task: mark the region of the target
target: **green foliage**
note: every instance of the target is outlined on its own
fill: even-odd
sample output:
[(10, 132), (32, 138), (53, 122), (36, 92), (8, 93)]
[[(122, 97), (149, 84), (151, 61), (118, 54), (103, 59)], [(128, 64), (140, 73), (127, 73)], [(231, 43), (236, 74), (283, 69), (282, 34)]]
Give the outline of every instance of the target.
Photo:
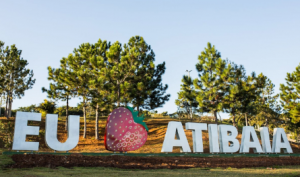
[[(268, 78), (261, 73), (256, 77), (254, 72), (249, 76), (240, 77), (239, 81), (235, 80), (230, 87), (228, 96), (226, 96), (226, 104), (230, 105), (228, 106), (227, 110), (231, 115), (231, 119), (234, 126), (236, 123), (241, 126), (246, 125), (250, 125), (265, 126), (270, 128), (276, 126), (281, 123), (280, 117), (280, 113), (281, 109), (277, 101), (277, 95), (274, 95), (274, 85), (269, 78)], [(236, 90), (231, 91), (232, 88), (236, 88)]]
[(250, 76), (246, 76), (246, 69), (241, 65), (239, 66), (234, 63), (227, 60), (223, 60), (220, 53), (209, 42), (206, 48), (201, 53), (198, 58), (199, 62), (196, 64), (196, 68), (199, 74), (199, 78), (193, 80), (193, 86), (190, 77), (184, 76), (182, 81), (181, 90), (178, 94), (178, 98), (175, 103), (180, 107), (177, 113), (186, 113), (190, 114), (192, 107), (198, 107), (199, 112), (213, 113), (215, 121), (217, 122), (217, 112), (225, 112), (230, 113), (234, 127), (236, 126), (236, 122), (248, 125), (248, 122), (257, 123), (257, 115), (261, 114), (267, 116), (263, 122), (267, 126), (269, 122), (275, 123), (279, 123), (280, 109), (276, 101), (277, 97), (273, 95), (273, 84), (267, 77), (260, 73), (257, 78), (254, 72)]
[(149, 83), (150, 87), (149, 85), (148, 90), (151, 90), (151, 93), (141, 106), (144, 109), (152, 110), (153, 109), (160, 107), (168, 101), (171, 95), (166, 93), (167, 88), (168, 90), (168, 86), (167, 84), (163, 85), (161, 82), (162, 80), (162, 76), (166, 70), (165, 63), (164, 61), (162, 64), (158, 64), (156, 67), (156, 68), (152, 77), (152, 79)]
[(7, 118), (11, 116), (12, 103), (13, 99), (18, 98), (20, 99), (24, 94), (26, 90), (31, 89), (35, 82), (35, 79), (33, 79), (33, 71), (25, 68), (29, 63), (21, 57), (22, 51), (18, 49), (14, 44), (9, 47), (4, 47), (4, 42), (0, 41), (0, 96), (5, 95), (7, 100), (6, 105), (6, 114)]
[(20, 107), (14, 111), (28, 112), (38, 112), (37, 108), (35, 104), (32, 104), (32, 105), (25, 107)]
[(144, 118), (148, 118), (151, 117), (152, 112), (151, 114), (151, 112), (147, 110), (144, 110), (140, 112), (146, 117)]
[(199, 104), (196, 100), (197, 94), (197, 93), (193, 84), (192, 78), (187, 76), (183, 76), (180, 92), (176, 93), (178, 94), (178, 99), (175, 100), (175, 104), (180, 108), (182, 108), (178, 110), (178, 112), (181, 118), (183, 114), (186, 114), (187, 117), (191, 119), (193, 119), (193, 113), (194, 115), (197, 111), (197, 108)]
[(300, 101), (299, 103), (300, 97), (300, 64), (299, 64), (294, 72), (290, 73), (287, 73), (287, 75), (285, 79), (286, 81), (286, 86), (285, 84), (281, 84), (280, 87), (280, 92), (281, 90), (280, 96), (281, 102), (283, 106), (283, 108), (285, 112), (291, 120), (291, 122), (296, 124), (296, 123), (300, 122)]
[(151, 46), (147, 44), (143, 37), (135, 36), (130, 38), (128, 43), (124, 45), (124, 49), (122, 55), (130, 61), (134, 61), (134, 69), (131, 77), (128, 77), (128, 81), (130, 89), (127, 90), (129, 93), (126, 98), (125, 103), (129, 102), (140, 111), (140, 108), (150, 110), (160, 107), (167, 101), (169, 100), (170, 95), (165, 93), (169, 85), (162, 85), (162, 76), (165, 72), (165, 62), (158, 64), (155, 68), (155, 56), (154, 52), (151, 48)]
[(300, 134), (300, 82), (300, 64), (299, 64), (294, 72), (290, 73), (287, 73), (287, 75), (285, 79), (286, 80), (286, 84), (280, 84), (280, 92), (281, 90), (280, 97), (281, 101), (280, 101), (283, 108), (283, 112), (284, 116), (289, 120), (285, 121), (287, 122), (287, 129), (293, 132), (296, 136)]
[(69, 100), (76, 95), (76, 91), (69, 82), (64, 82), (62, 79), (62, 78), (67, 76), (68, 74), (68, 64), (65, 62), (61, 62), (60, 68), (56, 69), (49, 66), (48, 69), (48, 80), (53, 82), (51, 84), (50, 82), (50, 87), (51, 88), (47, 89), (43, 87), (42, 90), (42, 91), (47, 93), (48, 98), (56, 100), (60, 100), (65, 101), (67, 106), (65, 107), (66, 111), (66, 117), (68, 117), (69, 104)]
[(232, 62), (231, 63), (230, 85), (228, 88), (228, 94), (224, 96), (224, 99), (226, 111), (232, 115), (232, 121), (234, 126), (236, 126), (236, 115), (239, 119), (238, 122), (242, 121), (247, 127), (249, 124), (249, 118), (257, 115), (258, 111), (258, 104), (262, 93), (265, 86), (265, 82), (261, 82), (264, 77), (261, 73), (257, 78), (254, 72), (249, 76), (246, 76), (246, 72), (243, 66), (238, 66)]
[(255, 120), (260, 125), (276, 127), (281, 124), (282, 124), (281, 115), (281, 107), (277, 100), (279, 95), (275, 95), (274, 92), (275, 85), (273, 84), (271, 80), (262, 74), (261, 73), (258, 77), (257, 81), (262, 87), (259, 88), (259, 95), (255, 103), (254, 103), (256, 111), (256, 116), (251, 120)]
[(89, 90), (92, 98), (91, 105), (95, 110), (95, 117), (96, 121), (95, 126), (95, 139), (99, 139), (98, 120), (99, 122), (99, 113), (108, 112), (108, 111), (113, 109), (112, 103), (112, 99), (111, 99), (109, 90), (110, 86), (107, 77), (106, 68), (107, 64), (106, 62), (107, 60), (106, 53), (109, 48), (110, 44), (105, 41), (103, 41), (99, 40), (92, 48), (94, 49), (94, 55), (90, 58), (91, 72), (91, 78), (89, 82)]
[(75, 94), (83, 99), (83, 108), (84, 126), (84, 130), (83, 137), (86, 138), (86, 112), (87, 102), (92, 99), (91, 98), (91, 93), (89, 89), (89, 83), (92, 78), (92, 74), (91, 70), (92, 68), (90, 62), (93, 57), (95, 57), (96, 53), (96, 46), (92, 44), (88, 43), (84, 43), (79, 46), (79, 47), (74, 49), (73, 53), (71, 54), (66, 58), (62, 58), (60, 62), (61, 62), (61, 70), (59, 79), (61, 83), (63, 83), (69, 87), (71, 88), (69, 89), (75, 90), (74, 93)]
[(92, 97), (90, 104), (95, 110), (95, 119), (96, 117), (95, 132), (96, 136), (95, 139), (99, 139), (98, 134), (98, 124), (99, 114), (102, 113), (107, 113), (113, 110), (113, 106), (112, 102), (113, 100), (110, 93), (111, 84), (108, 81), (106, 70), (107, 64), (107, 60), (106, 53), (109, 48), (110, 44), (105, 41), (100, 40), (95, 44), (94, 44), (92, 48), (94, 49), (94, 55), (90, 58), (91, 74), (89, 84), (88, 84), (91, 97)]
[(161, 113), (163, 117), (164, 116), (168, 116), (168, 111), (163, 112)]
[(116, 102), (118, 107), (120, 106), (121, 102), (128, 103), (129, 99), (128, 91), (130, 87), (129, 85), (128, 78), (133, 76), (134, 71), (136, 68), (135, 69), (136, 62), (137, 64), (136, 58), (126, 56), (126, 54), (122, 53), (122, 48), (121, 44), (117, 41), (111, 45), (109, 49), (106, 53), (107, 61), (107, 66), (105, 69), (105, 73), (107, 73), (107, 78), (110, 85), (110, 96), (108, 96), (114, 100), (113, 102)]
[(50, 113), (54, 113), (56, 106), (55, 102), (47, 100), (46, 98), (44, 101), (45, 102), (40, 103), (38, 107), (35, 109), (38, 110), (42, 115), (42, 117), (46, 117), (47, 112), (48, 113), (52, 114)]
[(44, 130), (39, 130), (39, 138), (42, 139), (45, 137), (45, 130), (43, 129)]
[(4, 117), (5, 115), (5, 108), (3, 107), (0, 108), (1, 112), (0, 117)]
[(230, 78), (230, 74), (231, 68), (226, 60), (221, 59), (221, 54), (214, 48), (216, 47), (208, 43), (206, 48), (201, 53), (198, 57), (199, 62), (196, 64), (196, 68), (199, 74), (199, 78), (193, 80), (195, 88), (197, 91), (197, 95), (196, 100), (199, 104), (199, 112), (213, 112), (215, 117), (215, 121), (217, 122), (217, 112), (223, 111), (225, 107), (224, 102), (224, 97), (229, 86)]
[(1, 121), (0, 122), (0, 148), (4, 147), (7, 148), (11, 149), (12, 148), (13, 134), (13, 126), (11, 122), (9, 121), (5, 123)]

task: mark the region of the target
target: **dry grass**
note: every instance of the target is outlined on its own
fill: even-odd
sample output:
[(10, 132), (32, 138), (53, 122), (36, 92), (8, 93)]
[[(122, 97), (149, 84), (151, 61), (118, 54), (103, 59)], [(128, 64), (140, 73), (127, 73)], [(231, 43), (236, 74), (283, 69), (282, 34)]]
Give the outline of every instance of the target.
[[(165, 119), (159, 118), (160, 119), (153, 118), (149, 118), (145, 120), (149, 129), (147, 143), (139, 149), (128, 153), (160, 153), (164, 139), (167, 127), (169, 121), (180, 121), (184, 124), (190, 120), (185, 119), (180, 120), (176, 119), (166, 118)], [(81, 118), (81, 122), (80, 139), (78, 144), (71, 152), (110, 152), (105, 150), (104, 143), (104, 136), (106, 121), (106, 117), (101, 117), (99, 123), (99, 140), (95, 140), (95, 123), (94, 119), (88, 119), (87, 124), (87, 138), (83, 140), (83, 118)], [(40, 126), (40, 136), (27, 136), (27, 141), (36, 141), (40, 142), (40, 151), (53, 151), (46, 146), (44, 138), (45, 122), (44, 117), (41, 122), (30, 122), (29, 125), (36, 126)], [(67, 138), (67, 131), (65, 131), (65, 118), (59, 118), (58, 129), (58, 137), (59, 141), (64, 142)], [(209, 153), (209, 146), (208, 135), (207, 131), (203, 131), (203, 137), (204, 153)], [(193, 145), (192, 140), (192, 132), (189, 130), (185, 130), (185, 131), (191, 150)], [(293, 145), (294, 153), (299, 153), (300, 151), (296, 145)], [(4, 121), (10, 121), (14, 124), (14, 118), (7, 120), (4, 118), (0, 118), (0, 120)], [(180, 152), (180, 148), (174, 148), (174, 152)], [(241, 132), (236, 139), (241, 140)], [(205, 123), (211, 123), (206, 121), (205, 121)]]

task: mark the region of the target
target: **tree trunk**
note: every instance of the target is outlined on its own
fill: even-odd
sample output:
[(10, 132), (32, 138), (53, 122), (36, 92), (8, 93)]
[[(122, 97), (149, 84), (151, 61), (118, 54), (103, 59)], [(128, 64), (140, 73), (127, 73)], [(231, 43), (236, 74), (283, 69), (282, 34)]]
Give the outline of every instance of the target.
[(1, 112), (2, 108), (1, 110), (2, 106), (2, 94), (0, 100), (1, 100), (0, 103), (0, 118), (1, 116)]
[(11, 117), (12, 105), (12, 100), (10, 96), (9, 103), (9, 107), (8, 112), (9, 110), (8, 114), (8, 118)]
[(68, 124), (69, 126), (68, 119), (68, 115), (69, 103), (69, 99), (67, 96), (67, 100), (65, 101), (67, 101), (66, 110), (66, 123), (65, 130), (68, 130)]
[(232, 118), (233, 125), (234, 127), (238, 127), (236, 126), (235, 113), (231, 114), (233, 115), (233, 120)]
[(268, 127), (269, 129), (268, 124), (268, 118), (266, 116), (265, 121), (265, 127)]
[(137, 106), (138, 116), (140, 115), (139, 111), (140, 111), (139, 105)]
[(8, 96), (7, 94), (6, 103), (4, 115), (6, 117), (7, 117), (8, 120)]
[(84, 123), (84, 128), (83, 137), (85, 140), (86, 136), (86, 110), (85, 99), (83, 103), (84, 105), (83, 104), (83, 109)]
[(217, 115), (217, 111), (214, 111), (214, 118), (216, 123), (218, 123)]
[(10, 77), (11, 80), (10, 81), (10, 86), (9, 99), (8, 116), (7, 118), (11, 117), (12, 104), (12, 100), (13, 90), (12, 92), (13, 88), (12, 90), (13, 86), (13, 76), (11, 72)]
[(91, 114), (92, 109), (89, 103), (89, 116), (90, 118)]
[(190, 106), (190, 117), (192, 121), (193, 119), (193, 117), (192, 106)]
[(96, 115), (95, 122), (95, 139), (98, 140), (99, 139), (98, 126), (99, 116), (98, 114), (99, 110), (98, 112), (99, 108), (99, 106), (97, 103), (96, 108), (96, 113), (95, 117)]
[(117, 95), (118, 94), (117, 107), (120, 107), (120, 86), (119, 81), (117, 82), (118, 86), (118, 90), (117, 93), (118, 91)]
[(248, 126), (248, 124), (247, 113), (245, 113), (245, 118), (246, 126)]

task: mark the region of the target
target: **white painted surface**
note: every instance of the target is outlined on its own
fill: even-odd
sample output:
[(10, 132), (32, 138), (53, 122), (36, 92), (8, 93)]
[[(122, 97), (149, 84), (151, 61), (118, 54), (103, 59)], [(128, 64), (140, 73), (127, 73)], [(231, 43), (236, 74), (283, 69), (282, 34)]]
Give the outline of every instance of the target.
[(28, 121), (41, 121), (41, 114), (39, 113), (19, 112), (19, 110), (16, 114), (15, 123), (14, 136), (12, 150), (28, 150), (37, 151), (39, 148), (39, 142), (26, 142), (26, 135), (39, 135), (39, 127), (37, 126), (28, 126)]

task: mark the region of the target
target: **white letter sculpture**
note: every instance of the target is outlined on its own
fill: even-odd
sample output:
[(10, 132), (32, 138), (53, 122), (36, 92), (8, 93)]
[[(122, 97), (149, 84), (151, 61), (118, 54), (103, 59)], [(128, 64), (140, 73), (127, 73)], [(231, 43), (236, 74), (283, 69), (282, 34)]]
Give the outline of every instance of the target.
[(26, 142), (26, 135), (39, 135), (39, 127), (37, 126), (27, 126), (27, 122), (30, 121), (41, 121), (41, 114), (39, 113), (35, 113), (19, 112), (19, 110), (16, 114), (15, 124), (14, 135), (12, 150), (28, 150), (37, 151), (39, 148), (39, 142)]
[(46, 131), (45, 136), (46, 144), (47, 144), (49, 148), (59, 151), (68, 151), (74, 148), (78, 143), (79, 139), (80, 121), (80, 117), (78, 116), (69, 116), (68, 119), (69, 124), (68, 127), (68, 139), (63, 143), (59, 142), (57, 138), (57, 137), (58, 115), (54, 114), (47, 114), (46, 123)]
[[(181, 122), (170, 121), (168, 125), (165, 137), (162, 148), (161, 152), (172, 152), (174, 145), (175, 147), (179, 147), (181, 148), (181, 152), (191, 152), (184, 130)], [(178, 139), (175, 139), (175, 135), (176, 137)]]
[(218, 133), (218, 128), (217, 124), (209, 124), (208, 127), (209, 141), (209, 145), (210, 153), (219, 153), (219, 148)]
[(260, 127), (260, 132), (262, 147), (264, 153), (272, 153), (272, 151), (271, 147), (269, 134), (268, 127)]
[(207, 124), (205, 123), (193, 123), (189, 122), (185, 124), (186, 129), (188, 130), (192, 130), (193, 144), (193, 152), (203, 152), (203, 147), (202, 132), (203, 130), (207, 130)]
[(293, 152), (290, 145), (286, 135), (283, 128), (275, 128), (273, 134), (273, 142), (272, 149), (273, 153), (280, 153), (281, 148), (283, 148), (285, 154), (286, 153), (293, 153)]
[(241, 144), (240, 153), (249, 153), (250, 148), (254, 148), (254, 153), (261, 153), (263, 152), (259, 141), (253, 126), (244, 126), (242, 131), (242, 135)]
[[(224, 153), (233, 153), (239, 150), (239, 142), (236, 138), (237, 134), (238, 136), (238, 132), (237, 130), (234, 126), (228, 125), (219, 125), (219, 137), (220, 147), (220, 151)], [(229, 146), (229, 142), (231, 142), (230, 144)], [(229, 132), (229, 136), (228, 134)]]

